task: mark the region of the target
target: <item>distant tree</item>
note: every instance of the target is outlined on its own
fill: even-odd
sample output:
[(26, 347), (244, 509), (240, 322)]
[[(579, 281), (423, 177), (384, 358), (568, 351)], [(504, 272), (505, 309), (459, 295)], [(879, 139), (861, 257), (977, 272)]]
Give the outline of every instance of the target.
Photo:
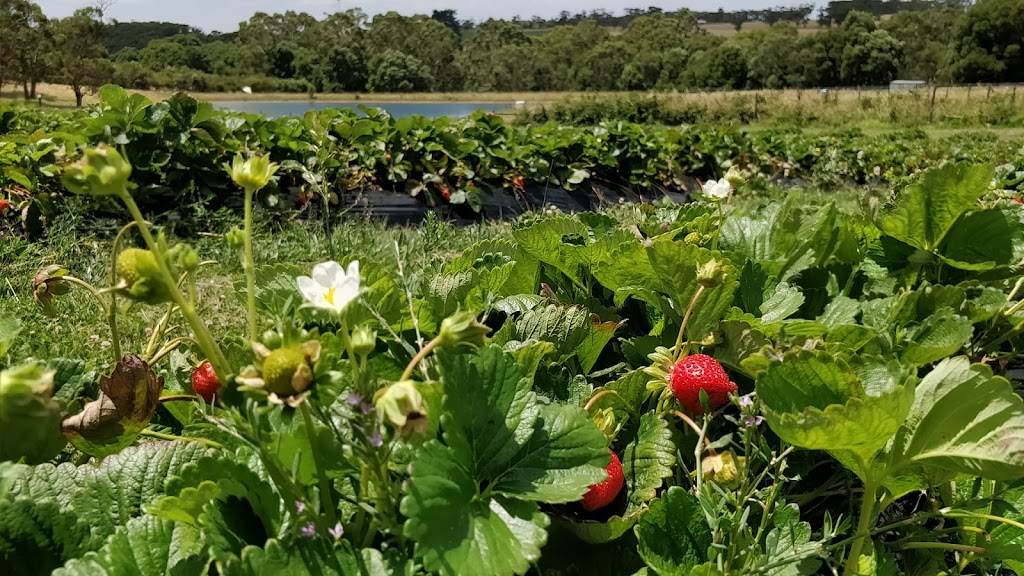
[[(208, 57), (206, 47), (198, 36), (187, 34), (152, 41), (138, 53), (138, 59), (141, 64), (154, 71), (159, 71), (168, 67), (183, 67), (208, 73), (212, 71), (212, 67)], [(115, 60), (121, 60), (119, 53)]]
[(447, 9), (449, 10), (434, 10), (431, 16), (431, 19), (440, 23), (447, 27), (458, 37), (462, 34), (462, 26), (457, 17), (457, 12), (454, 10)]
[(428, 89), (433, 91), (456, 90), (461, 89), (462, 80), (460, 71), (456, 64), (456, 57), (459, 52), (460, 41), (454, 32), (438, 21), (424, 16), (407, 17), (394, 12), (374, 17), (367, 34), (368, 49), (371, 54), (378, 54), (390, 50), (396, 50), (412, 56), (428, 67), (432, 80)]
[(860, 32), (850, 37), (843, 51), (841, 70), (840, 75), (846, 85), (874, 86), (887, 84), (893, 80), (901, 67), (904, 54), (904, 45), (884, 30), (875, 30), (871, 32)]
[(586, 20), (574, 26), (556, 26), (534, 41), (538, 69), (537, 82), (540, 89), (562, 91), (573, 90), (577, 88), (572, 71), (578, 66), (580, 61), (588, 52), (609, 39), (609, 32), (594, 20)]
[(115, 55), (125, 48), (144, 49), (151, 41), (187, 34), (201, 35), (200, 31), (187, 25), (163, 22), (119, 22), (115, 21), (106, 27), (102, 40), (110, 53)]
[(595, 91), (608, 91), (618, 89), (624, 70), (633, 60), (630, 48), (626, 43), (620, 40), (614, 40), (598, 45), (584, 56), (578, 64), (574, 73), (578, 85), (581, 89)]
[(959, 28), (954, 47), (955, 59), (953, 74), (958, 80), (966, 82), (1024, 82), (1024, 0), (980, 0), (968, 10)]
[(899, 73), (900, 78), (933, 81), (950, 81), (952, 73), (950, 65), (954, 52), (950, 38), (956, 38), (959, 19), (963, 17), (963, 12), (955, 7), (935, 10), (899, 13), (882, 22), (881, 27), (904, 44), (907, 56)]
[(465, 78), (465, 86), (467, 90), (488, 91), (511, 90), (531, 90), (536, 87), (537, 67), (537, 52), (528, 36), (523, 32), (522, 28), (506, 21), (489, 20), (478, 26), (472, 38), (466, 42), (458, 60), (460, 67)]
[(26, 100), (35, 97), (35, 85), (45, 75), (52, 30), (51, 24), (38, 5), (27, 0), (0, 0), (0, 88), (10, 80), (21, 80)]
[(51, 69), (54, 80), (69, 86), (75, 94), (77, 106), (81, 107), (86, 89), (95, 89), (111, 80), (114, 72), (112, 62), (106, 58), (107, 51), (102, 42), (104, 27), (102, 12), (96, 8), (84, 8), (78, 10), (70, 17), (57, 21), (54, 28), (54, 46)]
[(369, 77), (367, 83), (367, 89), (371, 92), (404, 92), (425, 91), (429, 86), (431, 81), (430, 72), (427, 66), (414, 57), (395, 50), (388, 50), (374, 56), (369, 63)]

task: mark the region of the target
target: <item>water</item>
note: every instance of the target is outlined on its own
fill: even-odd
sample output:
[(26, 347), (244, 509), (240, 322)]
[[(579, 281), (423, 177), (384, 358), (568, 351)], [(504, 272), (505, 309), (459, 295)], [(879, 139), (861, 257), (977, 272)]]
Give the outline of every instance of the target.
[(351, 103), (300, 101), (275, 102), (271, 101), (237, 101), (233, 102), (215, 102), (214, 106), (219, 109), (240, 112), (262, 114), (270, 118), (290, 116), (301, 116), (310, 110), (321, 110), (335, 108), (358, 110), (359, 105), (384, 109), (396, 118), (418, 115), (434, 118), (446, 116), (453, 117), (466, 117), (478, 110), (490, 112), (500, 112), (512, 109), (512, 104), (462, 102), (424, 103), (388, 102), (355, 102)]

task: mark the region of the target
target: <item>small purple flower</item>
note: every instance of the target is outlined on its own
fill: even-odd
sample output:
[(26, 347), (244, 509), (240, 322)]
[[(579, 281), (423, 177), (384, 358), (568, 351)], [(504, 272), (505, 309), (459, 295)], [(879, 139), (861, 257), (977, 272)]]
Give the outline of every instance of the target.
[(739, 398), (739, 404), (741, 408), (748, 408), (752, 406), (754, 402), (752, 395), (746, 395)]
[(295, 501), (295, 505), (297, 512), (297, 514), (301, 515), (304, 511), (305, 506), (303, 502), (301, 501)]
[(750, 416), (744, 419), (743, 424), (745, 428), (752, 428), (760, 426), (764, 422), (764, 418), (761, 416)]
[(341, 522), (338, 522), (334, 528), (328, 530), (331, 536), (336, 539), (340, 539), (344, 534), (344, 530)]
[(360, 394), (354, 392), (347, 395), (346, 402), (353, 407), (358, 406), (363, 403), (364, 397)]
[(371, 435), (367, 439), (370, 444), (375, 447), (379, 449), (383, 445), (383, 441), (379, 427), (375, 427)]
[(311, 537), (315, 536), (316, 532), (316, 528), (314, 523), (310, 522), (301, 528), (301, 532), (304, 537)]

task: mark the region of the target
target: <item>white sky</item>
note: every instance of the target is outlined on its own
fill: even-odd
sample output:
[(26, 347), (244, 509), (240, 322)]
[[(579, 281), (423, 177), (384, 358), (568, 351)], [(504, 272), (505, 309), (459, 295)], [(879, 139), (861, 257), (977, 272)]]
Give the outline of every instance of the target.
[[(649, 0), (521, 0), (514, 2), (497, 2), (485, 0), (332, 0), (118, 0), (106, 11), (109, 17), (123, 21), (163, 21), (188, 24), (209, 31), (235, 31), (239, 22), (246, 20), (256, 12), (283, 12), (289, 10), (308, 12), (319, 17), (333, 11), (358, 7), (371, 14), (395, 11), (406, 14), (430, 14), (433, 10), (456, 9), (460, 19), (482, 20), (491, 17), (509, 18), (518, 15), (526, 19), (533, 16), (552, 17), (564, 9), (574, 13), (583, 10), (604, 9), (619, 14), (626, 8), (655, 6), (668, 10), (687, 8), (703, 11), (757, 9), (780, 5), (799, 5), (805, 0), (712, 0), (708, 1), (676, 0), (669, 1)], [(96, 4), (88, 0), (35, 0), (49, 17), (61, 17), (71, 14), (75, 9)]]

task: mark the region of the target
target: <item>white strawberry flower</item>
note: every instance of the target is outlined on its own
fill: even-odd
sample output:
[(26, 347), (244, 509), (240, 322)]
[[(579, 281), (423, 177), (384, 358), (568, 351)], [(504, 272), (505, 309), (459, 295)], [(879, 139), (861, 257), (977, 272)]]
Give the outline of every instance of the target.
[(337, 262), (331, 261), (316, 265), (313, 270), (312, 277), (302, 276), (297, 278), (298, 288), (304, 299), (307, 306), (337, 314), (341, 313), (355, 300), (359, 297), (361, 291), (359, 269), (359, 261), (354, 261), (349, 264), (347, 271)]
[(703, 186), (703, 192), (711, 201), (718, 201), (728, 198), (732, 191), (732, 186), (726, 178), (718, 181), (714, 180), (707, 181)]

